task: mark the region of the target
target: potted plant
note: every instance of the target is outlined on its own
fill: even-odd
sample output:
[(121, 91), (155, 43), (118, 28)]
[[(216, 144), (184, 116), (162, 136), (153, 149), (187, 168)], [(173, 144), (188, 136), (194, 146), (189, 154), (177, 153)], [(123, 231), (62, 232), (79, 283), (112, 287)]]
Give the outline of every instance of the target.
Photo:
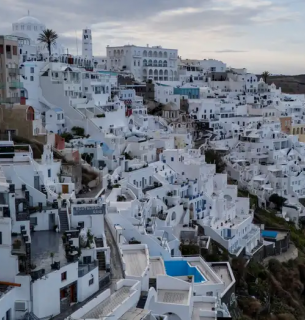
[(192, 282), (193, 276), (191, 275), (186, 276), (188, 277), (188, 281), (191, 282)]
[(13, 249), (20, 249), (21, 247), (21, 240), (17, 239), (16, 239), (13, 244)]
[(63, 234), (62, 237), (63, 244), (65, 244), (67, 240), (67, 238), (66, 234)]
[(52, 252), (51, 251), (50, 256), (52, 262), (51, 265), (51, 269), (54, 269), (54, 258), (55, 254)]
[(87, 234), (87, 248), (92, 248), (94, 237), (90, 230), (91, 229), (88, 229)]

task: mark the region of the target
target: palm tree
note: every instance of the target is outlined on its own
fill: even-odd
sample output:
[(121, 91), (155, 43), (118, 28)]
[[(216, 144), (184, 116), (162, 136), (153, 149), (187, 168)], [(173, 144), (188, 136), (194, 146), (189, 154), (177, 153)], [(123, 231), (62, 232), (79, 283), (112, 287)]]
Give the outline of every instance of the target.
[(267, 83), (267, 80), (270, 75), (271, 74), (267, 71), (265, 71), (262, 73), (262, 77), (263, 77), (265, 83)]
[(51, 49), (52, 45), (55, 45), (58, 38), (58, 34), (54, 31), (51, 29), (46, 29), (41, 32), (43, 33), (40, 33), (37, 40), (41, 43), (44, 43), (47, 47), (49, 52), (49, 56), (51, 56)]

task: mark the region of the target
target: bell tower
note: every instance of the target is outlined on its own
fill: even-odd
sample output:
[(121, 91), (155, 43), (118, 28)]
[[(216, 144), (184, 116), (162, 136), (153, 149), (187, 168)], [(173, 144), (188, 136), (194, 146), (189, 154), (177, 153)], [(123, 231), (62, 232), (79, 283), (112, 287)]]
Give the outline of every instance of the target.
[(91, 30), (89, 29), (83, 29), (82, 38), (82, 57), (88, 59), (86, 60), (91, 60), (93, 55), (92, 42), (92, 37)]

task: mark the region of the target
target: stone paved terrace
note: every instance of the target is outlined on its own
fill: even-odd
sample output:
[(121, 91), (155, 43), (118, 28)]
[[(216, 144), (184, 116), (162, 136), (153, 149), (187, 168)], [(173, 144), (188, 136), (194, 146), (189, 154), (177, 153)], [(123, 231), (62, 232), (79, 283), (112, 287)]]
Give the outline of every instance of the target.
[(231, 276), (227, 266), (225, 265), (219, 265), (215, 264), (214, 266), (212, 263), (212, 267), (215, 272), (218, 276), (224, 283), (225, 285), (225, 289), (231, 285), (233, 280)]
[(147, 320), (151, 319), (149, 315), (151, 311), (137, 308), (133, 308), (128, 311), (121, 317), (120, 316), (119, 320)]
[(82, 319), (99, 319), (103, 317), (103, 316), (107, 316), (110, 313), (127, 298), (130, 294), (130, 287), (123, 287), (121, 288), (90, 311), (84, 315), (83, 314)]
[(147, 260), (145, 250), (140, 249), (142, 250), (122, 250), (123, 252), (123, 259), (125, 263), (126, 267), (125, 273), (128, 275), (133, 276), (141, 276), (145, 270), (147, 266)]
[(188, 303), (189, 291), (187, 290), (184, 291), (180, 290), (167, 290), (159, 289), (157, 295), (158, 293), (158, 302), (168, 303), (175, 304), (187, 305)]
[(157, 278), (157, 275), (165, 275), (166, 273), (164, 264), (162, 258), (150, 258), (150, 263), (149, 278)]

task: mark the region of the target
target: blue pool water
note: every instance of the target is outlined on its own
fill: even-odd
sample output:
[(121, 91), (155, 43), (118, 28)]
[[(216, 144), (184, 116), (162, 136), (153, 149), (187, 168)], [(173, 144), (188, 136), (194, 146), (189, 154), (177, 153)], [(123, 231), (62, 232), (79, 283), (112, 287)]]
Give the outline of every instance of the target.
[(190, 266), (187, 261), (164, 261), (166, 271), (167, 275), (174, 277), (183, 276), (187, 276), (192, 275), (194, 278), (194, 282), (198, 283), (203, 282), (207, 281), (206, 280), (196, 267)]
[(270, 231), (264, 230), (261, 232), (262, 237), (272, 238), (276, 238), (278, 233), (279, 232), (274, 231)]

